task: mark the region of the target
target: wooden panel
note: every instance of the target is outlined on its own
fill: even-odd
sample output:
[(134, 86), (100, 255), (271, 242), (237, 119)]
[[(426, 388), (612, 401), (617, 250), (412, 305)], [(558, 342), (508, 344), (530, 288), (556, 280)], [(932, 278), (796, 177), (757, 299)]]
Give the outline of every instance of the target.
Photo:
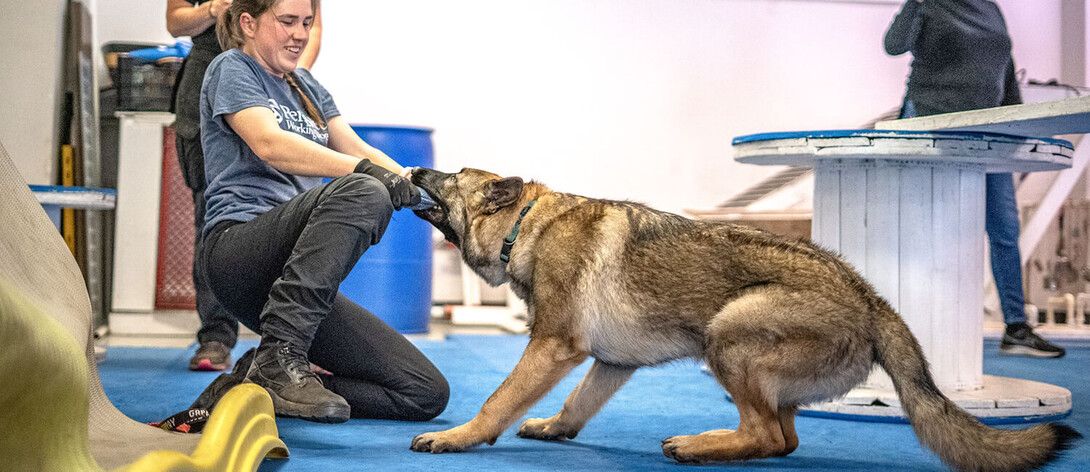
[(960, 174), (960, 187), (961, 215), (958, 220), (958, 227), (960, 248), (958, 252), (960, 270), (958, 283), (960, 294), (956, 315), (958, 342), (955, 346), (958, 362), (958, 388), (978, 388), (982, 383), (982, 364), (983, 348), (981, 343), (983, 327), (983, 298), (985, 211), (984, 176), (983, 170), (965, 169)]
[(834, 251), (839, 251), (839, 216), (840, 184), (839, 171), (836, 167), (828, 166), (819, 166), (815, 171), (815, 183), (814, 212), (812, 234), (812, 239), (824, 248)]
[(867, 170), (862, 167), (841, 169), (840, 174), (840, 215), (839, 228), (840, 252), (848, 262), (860, 272), (863, 276), (867, 278), (866, 263), (867, 245), (865, 228), (866, 222)]
[(932, 357), (931, 351), (933, 346), (931, 324), (932, 309), (931, 288), (931, 276), (933, 252), (931, 239), (932, 235), (932, 172), (930, 167), (906, 167), (901, 170), (900, 193), (900, 247), (899, 251), (900, 269), (900, 313), (920, 342), (928, 358)]
[(876, 129), (929, 131), (936, 130), (981, 131), (1023, 136), (1049, 136), (1067, 134), (1081, 134), (1090, 132), (1090, 95), (1053, 101), (1015, 105), (899, 120), (883, 121), (876, 124)]
[(959, 340), (958, 321), (960, 307), (958, 285), (960, 278), (958, 253), (960, 249), (958, 228), (959, 222), (961, 172), (958, 168), (938, 167), (932, 170), (932, 223), (933, 260), (931, 280), (932, 284), (932, 306), (931, 329), (933, 346), (943, 346), (943, 349), (933, 349), (929, 359), (933, 373), (944, 372), (942, 380), (937, 382), (941, 390), (955, 388), (958, 376), (958, 364), (956, 344)]
[(865, 230), (868, 250), (865, 263), (867, 279), (875, 288), (882, 297), (886, 299), (895, 310), (899, 310), (900, 265), (899, 256), (899, 222), (900, 180), (898, 167), (886, 165), (880, 165), (868, 169), (866, 196), (867, 202)]

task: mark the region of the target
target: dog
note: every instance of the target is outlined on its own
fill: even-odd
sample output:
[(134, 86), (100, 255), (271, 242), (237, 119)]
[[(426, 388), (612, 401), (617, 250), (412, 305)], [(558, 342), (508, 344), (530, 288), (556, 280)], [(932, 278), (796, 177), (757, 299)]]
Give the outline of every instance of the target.
[(505, 283), (527, 304), (530, 340), (518, 364), (470, 422), (448, 430), (418, 435), (411, 443), (412, 451), (437, 453), (459, 451), (494, 441), (575, 367), (591, 356), (593, 365), (555, 417), (526, 420), (517, 431), (519, 437), (546, 440), (573, 438), (638, 368), (686, 358), (701, 359), (734, 400), (740, 416), (739, 429), (669, 437), (662, 442), (662, 453), (680, 463), (735, 461), (788, 455), (800, 444), (793, 422), (799, 405), (841, 397), (866, 378), (875, 363), (888, 372), (919, 440), (956, 470), (991, 471), (1031, 470), (1050, 462), (1082, 435), (1064, 424), (1042, 424), (1023, 430), (1003, 430), (986, 426), (951, 402), (935, 386), (920, 346), (902, 319), (847, 262), (807, 241), (790, 239), (739, 225), (692, 220), (630, 202), (596, 199), (552, 191), (540, 183), (469, 168), (452, 174), (418, 168), (410, 180), (433, 196), (437, 206), (414, 213), (432, 224), (459, 249), (466, 264), (493, 286)]

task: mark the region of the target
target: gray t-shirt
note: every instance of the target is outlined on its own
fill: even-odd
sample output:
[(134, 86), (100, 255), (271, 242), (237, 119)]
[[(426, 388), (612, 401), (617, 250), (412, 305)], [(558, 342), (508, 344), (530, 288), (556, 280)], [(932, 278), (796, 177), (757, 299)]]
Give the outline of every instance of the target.
[[(298, 96), (284, 79), (268, 73), (251, 57), (238, 49), (231, 49), (217, 56), (208, 67), (201, 90), (200, 102), (202, 147), (205, 155), (205, 175), (208, 185), (206, 192), (207, 205), (205, 233), (221, 221), (248, 221), (303, 192), (320, 184), (322, 178), (297, 176), (279, 171), (260, 159), (224, 119), (224, 115), (238, 112), (251, 107), (267, 107), (272, 110), (281, 128), (300, 135), (321, 145), (328, 146), (328, 130), (320, 128), (306, 113)], [(340, 115), (329, 93), (304, 69), (296, 69), (299, 85), (327, 120)]]

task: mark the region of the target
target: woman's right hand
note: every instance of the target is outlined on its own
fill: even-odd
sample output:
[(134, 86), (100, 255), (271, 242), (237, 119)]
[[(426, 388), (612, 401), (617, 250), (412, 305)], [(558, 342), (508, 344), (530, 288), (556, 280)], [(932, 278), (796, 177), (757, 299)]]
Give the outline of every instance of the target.
[(386, 188), (390, 194), (391, 202), (396, 211), (404, 207), (418, 205), (421, 200), (420, 190), (406, 178), (381, 166), (374, 164), (368, 159), (361, 159), (355, 168), (354, 172), (370, 175), (380, 181)]

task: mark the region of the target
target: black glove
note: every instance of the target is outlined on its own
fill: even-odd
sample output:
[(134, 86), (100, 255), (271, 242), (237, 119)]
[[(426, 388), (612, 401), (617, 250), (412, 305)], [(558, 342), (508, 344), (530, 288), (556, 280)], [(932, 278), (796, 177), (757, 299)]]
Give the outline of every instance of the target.
[(379, 180), (386, 188), (390, 196), (392, 204), (397, 211), (406, 206), (413, 206), (419, 204), (421, 200), (420, 190), (406, 179), (389, 170), (374, 164), (369, 159), (363, 159), (354, 167), (354, 172), (369, 175)]

